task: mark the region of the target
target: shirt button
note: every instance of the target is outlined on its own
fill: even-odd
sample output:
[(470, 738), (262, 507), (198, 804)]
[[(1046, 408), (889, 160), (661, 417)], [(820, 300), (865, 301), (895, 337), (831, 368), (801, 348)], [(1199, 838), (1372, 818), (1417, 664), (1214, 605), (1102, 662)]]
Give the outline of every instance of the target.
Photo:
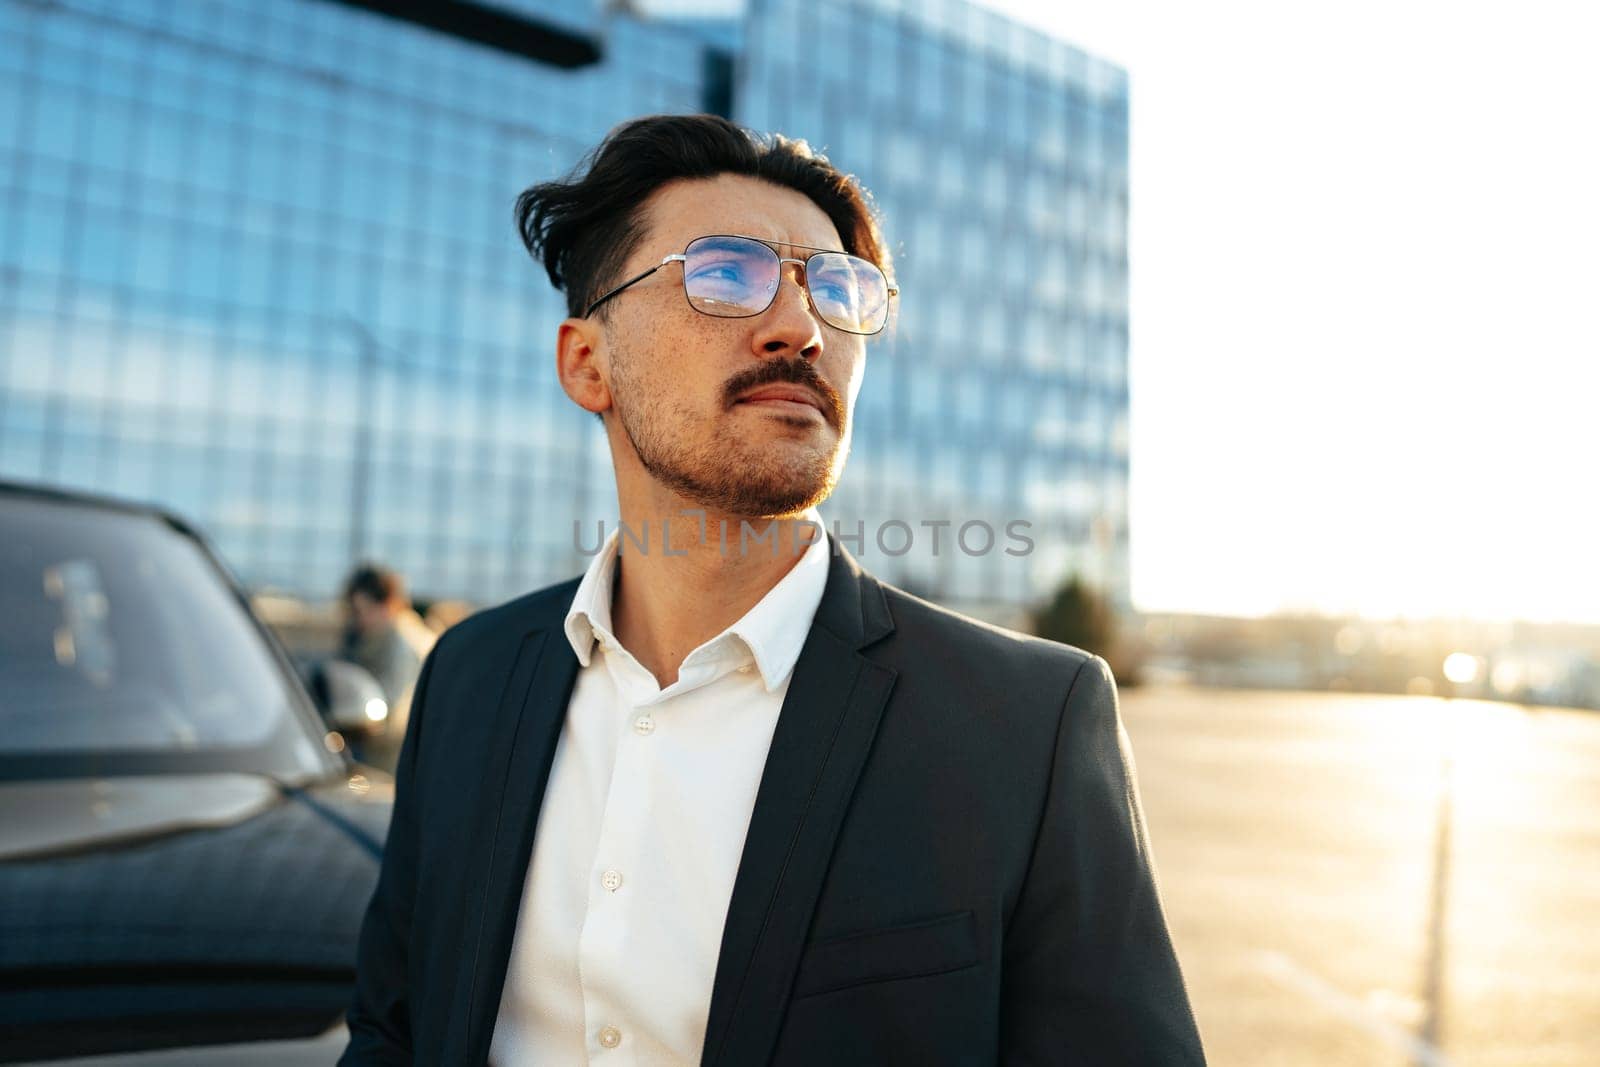
[(598, 1034), (599, 1043), (606, 1048), (616, 1048), (621, 1042), (621, 1033), (616, 1027), (606, 1026), (601, 1028)]
[(635, 732), (641, 735), (650, 735), (656, 726), (651, 716), (646, 715), (636, 719), (633, 725)]
[(620, 873), (615, 870), (608, 870), (603, 873), (601, 881), (604, 888), (609, 891), (614, 891), (618, 889), (622, 881), (622, 877)]

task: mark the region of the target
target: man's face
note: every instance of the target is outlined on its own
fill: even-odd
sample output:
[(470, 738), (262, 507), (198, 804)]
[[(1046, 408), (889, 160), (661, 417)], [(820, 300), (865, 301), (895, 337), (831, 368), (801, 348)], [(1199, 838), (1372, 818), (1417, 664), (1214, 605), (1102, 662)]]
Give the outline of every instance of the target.
[(359, 589), (349, 594), (348, 605), (351, 622), (360, 634), (367, 635), (382, 632), (390, 623), (392, 612), (385, 603), (372, 597)]
[[(792, 515), (827, 498), (842, 472), (850, 441), (851, 415), (863, 372), (865, 338), (825, 325), (810, 306), (797, 266), (785, 263), (778, 293), (767, 311), (749, 318), (717, 318), (691, 309), (683, 293), (682, 264), (672, 263), (608, 302), (609, 318), (599, 347), (614, 409), (613, 448), (629, 448), (654, 483), (710, 510), (748, 518)], [(617, 279), (632, 277), (707, 234), (741, 234), (772, 242), (786, 259), (808, 254), (789, 245), (842, 250), (844, 245), (828, 216), (803, 193), (744, 176), (721, 175), (714, 178), (677, 181), (660, 188), (646, 204), (646, 234)], [(759, 389), (797, 386), (809, 392), (820, 406), (750, 396)]]

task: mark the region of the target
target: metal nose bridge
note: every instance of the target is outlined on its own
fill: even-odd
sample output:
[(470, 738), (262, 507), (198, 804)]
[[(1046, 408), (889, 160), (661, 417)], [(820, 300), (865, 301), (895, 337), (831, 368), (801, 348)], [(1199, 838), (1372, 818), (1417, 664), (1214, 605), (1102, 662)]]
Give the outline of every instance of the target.
[(779, 257), (780, 286), (785, 264), (795, 264), (799, 268), (795, 273), (797, 283), (801, 289), (805, 291), (809, 301), (809, 288), (806, 275), (806, 260), (783, 257)]
[(773, 291), (773, 299), (766, 304), (766, 310), (771, 310), (778, 300), (778, 291), (784, 289), (784, 264), (791, 262), (799, 269), (795, 271), (795, 285), (800, 286), (800, 292), (805, 298), (805, 306), (818, 325), (827, 326), (827, 319), (822, 317), (822, 310), (816, 305), (816, 301), (811, 294), (811, 285), (806, 285), (805, 274), (805, 259), (791, 259), (786, 256), (778, 256), (778, 285)]
[[(779, 256), (779, 284), (773, 291), (772, 302), (776, 302), (778, 292), (781, 287), (785, 264), (794, 264), (799, 268), (796, 272), (796, 283), (802, 292), (807, 306), (814, 316), (820, 321), (825, 322), (810, 292), (806, 277), (806, 260), (784, 257)], [(773, 305), (769, 302), (768, 309)]]

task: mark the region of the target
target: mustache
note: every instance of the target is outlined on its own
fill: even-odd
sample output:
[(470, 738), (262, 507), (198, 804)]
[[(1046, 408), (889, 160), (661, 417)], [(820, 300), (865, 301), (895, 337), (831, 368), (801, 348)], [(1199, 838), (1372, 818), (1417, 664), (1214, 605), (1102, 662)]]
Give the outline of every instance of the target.
[(741, 395), (752, 389), (769, 384), (795, 384), (810, 389), (822, 400), (827, 420), (836, 427), (841, 426), (845, 416), (843, 397), (815, 369), (812, 363), (804, 359), (792, 360), (771, 359), (764, 361), (729, 380), (724, 386), (724, 407), (731, 407)]

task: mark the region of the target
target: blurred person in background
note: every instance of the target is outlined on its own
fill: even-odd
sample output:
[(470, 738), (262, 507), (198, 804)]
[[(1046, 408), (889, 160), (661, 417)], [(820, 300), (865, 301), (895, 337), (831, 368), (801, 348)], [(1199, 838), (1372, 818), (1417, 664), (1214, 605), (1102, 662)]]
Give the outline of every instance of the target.
[(411, 696), (423, 662), (438, 636), (413, 609), (402, 576), (392, 569), (373, 563), (362, 563), (347, 577), (342, 594), (346, 623), (337, 657), (365, 668), (379, 682), (390, 710), (382, 734), (368, 741), (366, 760), (387, 769), (393, 766), (408, 722)]
[[(362, 925), (345, 1064), (542, 1064), (761, 1065), (998, 1064), (1200, 1067), (1204, 1056), (1158, 895), (1127, 737), (1107, 662), (1080, 649), (982, 624), (909, 595), (864, 571), (816, 512), (841, 477), (870, 339), (888, 324), (891, 261), (865, 190), (803, 142), (763, 137), (712, 114), (638, 118), (613, 130), (572, 176), (529, 188), (517, 202), (521, 236), (568, 299), (555, 341), (556, 373), (569, 399), (600, 419), (613, 461), (625, 541), (613, 528), (583, 575), (476, 614), (444, 633), (424, 667), (396, 775), (395, 805), (378, 883)], [(902, 374), (939, 373), (908, 358)]]

